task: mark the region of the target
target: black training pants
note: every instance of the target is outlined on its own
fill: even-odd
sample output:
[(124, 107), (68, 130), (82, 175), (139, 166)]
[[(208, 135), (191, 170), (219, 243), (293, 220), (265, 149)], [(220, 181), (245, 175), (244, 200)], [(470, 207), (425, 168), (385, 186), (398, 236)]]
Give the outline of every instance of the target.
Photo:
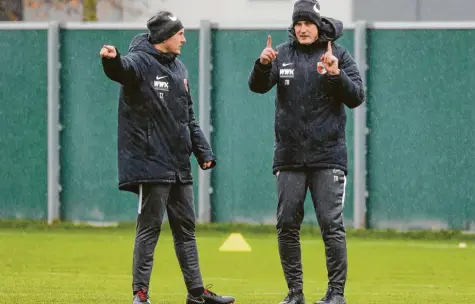
[(180, 184), (160, 184), (156, 185), (141, 185), (139, 189), (139, 213), (137, 219), (136, 233), (133, 257), (133, 290), (136, 291), (142, 289), (148, 290), (153, 265), (155, 248), (160, 235), (162, 221), (166, 210), (174, 241), (174, 247), (184, 279), (188, 291), (194, 288), (202, 287), (202, 279), (199, 266), (197, 247), (195, 237), (195, 217), (193, 201), (193, 186)]
[(325, 246), (326, 264), (328, 273), (329, 285), (343, 294), (347, 275), (347, 259), (346, 238), (342, 214), (344, 201), (346, 180), (344, 172), (338, 169), (316, 169), (308, 171), (282, 171), (277, 174), (277, 188), (278, 198), (277, 225), (279, 252), (284, 275), (289, 289), (303, 290), (303, 285), (300, 242), (299, 237), (300, 227), (304, 217), (304, 204), (307, 188), (310, 192)]

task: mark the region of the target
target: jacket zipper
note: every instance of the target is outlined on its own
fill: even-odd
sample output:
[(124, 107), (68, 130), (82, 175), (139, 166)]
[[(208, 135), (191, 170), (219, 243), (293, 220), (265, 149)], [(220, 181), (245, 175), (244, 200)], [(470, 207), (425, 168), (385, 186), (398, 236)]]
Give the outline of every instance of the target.
[(147, 122), (147, 150), (150, 151), (152, 150), (151, 144), (152, 140), (151, 129), (150, 122)]

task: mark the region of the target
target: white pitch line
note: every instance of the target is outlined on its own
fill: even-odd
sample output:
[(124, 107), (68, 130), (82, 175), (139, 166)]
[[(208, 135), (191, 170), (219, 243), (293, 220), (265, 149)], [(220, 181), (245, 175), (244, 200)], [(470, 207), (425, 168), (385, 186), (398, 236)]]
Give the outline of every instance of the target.
[[(461, 250), (458, 246), (458, 241), (455, 241), (451, 244), (447, 242), (443, 244), (429, 243), (425, 243), (425, 241), (417, 242), (410, 240), (405, 241), (401, 240), (393, 241), (394, 240), (382, 241), (367, 240), (369, 241), (358, 240), (356, 243), (350, 240), (346, 242), (348, 248), (365, 247), (410, 247), (428, 249), (456, 249)], [(323, 245), (323, 241), (318, 239), (319, 240), (300, 240), (300, 244), (310, 244), (315, 243)], [(467, 247), (462, 249), (469, 250), (475, 250), (475, 245), (468, 242)]]
[(227, 281), (244, 282), (248, 282), (248, 280), (242, 279), (232, 278), (214, 277), (203, 277), (204, 280), (209, 281), (215, 280), (213, 281)]
[[(120, 274), (98, 274), (86, 273), (52, 272), (17, 272), (15, 273), (7, 274), (3, 276), (28, 276), (35, 275), (58, 276), (74, 276), (97, 277), (103, 277), (118, 278), (129, 279), (132, 275)], [(389, 283), (387, 284), (383, 284), (383, 286), (405, 287), (418, 288), (441, 288), (443, 289), (448, 288), (447, 292), (454, 292), (453, 286), (430, 284), (420, 283), (422, 284), (406, 283)], [(234, 282), (249, 283), (249, 280), (236, 278), (216, 277), (203, 277), (203, 281), (229, 281)], [(352, 283), (348, 288), (349, 289), (353, 288), (357, 289), (361, 289), (361, 286), (370, 285), (365, 283), (360, 284), (356, 283)], [(306, 284), (316, 284), (321, 283), (314, 280), (306, 280)], [(475, 289), (475, 284), (467, 284), (462, 287)], [(475, 294), (475, 292), (471, 293), (465, 293), (468, 294)], [(364, 294), (373, 294), (371, 293), (361, 293)], [(436, 292), (433, 294), (437, 294), (440, 292)], [(357, 294), (353, 293), (349, 292), (352, 294)]]
[[(64, 272), (18, 272), (14, 273), (5, 275), (8, 276), (33, 276), (37, 275), (46, 276), (54, 276), (77, 277), (103, 277), (119, 279), (128, 279), (132, 277), (132, 275), (120, 274), (115, 274), (93, 273), (86, 273)], [(214, 277), (203, 277), (203, 281), (226, 281), (246, 283), (249, 280), (236, 278)]]

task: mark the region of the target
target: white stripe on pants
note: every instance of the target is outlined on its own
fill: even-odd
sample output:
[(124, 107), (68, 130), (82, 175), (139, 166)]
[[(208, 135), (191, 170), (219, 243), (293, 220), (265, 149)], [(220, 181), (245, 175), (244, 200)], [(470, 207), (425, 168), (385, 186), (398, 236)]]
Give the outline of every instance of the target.
[(141, 184), (139, 184), (139, 188), (138, 205), (138, 214), (141, 214), (142, 203), (143, 197), (143, 185)]

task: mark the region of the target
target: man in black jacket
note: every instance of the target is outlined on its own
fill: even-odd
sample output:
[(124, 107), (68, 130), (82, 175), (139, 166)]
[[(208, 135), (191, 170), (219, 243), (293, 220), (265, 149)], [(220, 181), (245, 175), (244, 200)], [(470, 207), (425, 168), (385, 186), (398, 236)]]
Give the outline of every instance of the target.
[(328, 289), (326, 295), (316, 303), (335, 304), (345, 304), (344, 291), (347, 274), (347, 260), (346, 239), (342, 214), (344, 202), (347, 170), (347, 154), (345, 134), (346, 116), (344, 107), (355, 108), (364, 101), (365, 95), (357, 66), (347, 50), (334, 42), (343, 34), (343, 24), (339, 21), (321, 16), (319, 3), (315, 0), (298, 0), (294, 5), (292, 19), (293, 23), (289, 30), (290, 40), (273, 49), (270, 35), (266, 47), (254, 64), (249, 79), (249, 86), (252, 92), (264, 94), (276, 84), (275, 117), (275, 140), (273, 172), (276, 176), (278, 197), (277, 218), (278, 241), (280, 258), (289, 292), (283, 303), (291, 304), (304, 303), (301, 257), (299, 238), (300, 227), (304, 216), (304, 202), (308, 187), (310, 191), (325, 245), (326, 263), (328, 274)]
[(160, 233), (162, 221), (166, 210), (173, 234), (175, 250), (188, 292), (187, 303), (234, 303), (234, 297), (222, 297), (204, 288), (200, 271), (195, 235), (195, 217), (193, 203), (193, 192), (190, 159), (193, 152), (203, 170), (215, 167), (216, 161), (209, 144), (195, 118), (191, 98), (187, 70), (183, 64), (177, 57), (181, 51), (181, 46), (186, 42), (182, 22), (170, 13), (161, 11), (147, 22), (149, 33), (139, 34), (131, 40), (128, 55), (121, 55), (114, 46), (106, 45), (100, 51), (104, 73), (112, 80), (121, 84), (120, 89), (118, 116), (118, 147), (119, 189), (138, 194), (138, 210), (137, 225), (133, 259), (133, 304), (149, 303), (149, 283), (152, 270), (154, 252)]

